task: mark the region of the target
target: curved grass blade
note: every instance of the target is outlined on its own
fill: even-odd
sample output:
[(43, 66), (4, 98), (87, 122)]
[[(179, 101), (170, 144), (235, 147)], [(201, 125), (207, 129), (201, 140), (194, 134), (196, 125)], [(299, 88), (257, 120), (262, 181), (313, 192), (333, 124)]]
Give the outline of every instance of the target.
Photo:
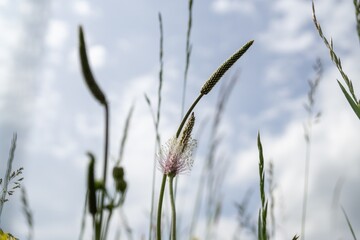
[(360, 120), (360, 106), (356, 103), (355, 102), (352, 97), (351, 97), (343, 86), (339, 81), (338, 79), (337, 81), (342, 91), (350, 105), (355, 113)]

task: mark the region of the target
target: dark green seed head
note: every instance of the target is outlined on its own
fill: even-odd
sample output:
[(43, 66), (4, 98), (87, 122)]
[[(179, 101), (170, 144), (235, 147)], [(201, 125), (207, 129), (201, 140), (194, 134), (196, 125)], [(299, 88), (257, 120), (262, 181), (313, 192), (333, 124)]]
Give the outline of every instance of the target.
[(247, 43), (241, 48), (236, 52), (218, 68), (205, 83), (202, 88), (200, 92), (201, 94), (205, 95), (209, 93), (216, 84), (221, 78), (230, 68), (250, 47), (253, 43), (254, 41), (252, 40)]

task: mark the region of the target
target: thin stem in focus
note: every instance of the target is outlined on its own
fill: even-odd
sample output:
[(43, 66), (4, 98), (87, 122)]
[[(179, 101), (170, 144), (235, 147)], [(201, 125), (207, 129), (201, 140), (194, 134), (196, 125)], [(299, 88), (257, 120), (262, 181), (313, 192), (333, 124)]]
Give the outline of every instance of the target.
[(174, 176), (169, 176), (169, 189), (171, 205), (172, 215), (172, 223), (171, 236), (171, 240), (176, 240), (176, 213), (175, 200), (173, 188), (173, 182)]
[(161, 240), (161, 224), (162, 206), (164, 194), (166, 183), (166, 174), (163, 175), (163, 177), (160, 192), (158, 206), (157, 224), (157, 240)]
[(196, 99), (190, 107), (186, 114), (185, 115), (180, 125), (179, 126), (179, 127), (176, 134), (176, 138), (178, 138), (185, 123), (190, 114), (194, 108), (200, 100), (200, 99), (205, 95), (201, 93)]

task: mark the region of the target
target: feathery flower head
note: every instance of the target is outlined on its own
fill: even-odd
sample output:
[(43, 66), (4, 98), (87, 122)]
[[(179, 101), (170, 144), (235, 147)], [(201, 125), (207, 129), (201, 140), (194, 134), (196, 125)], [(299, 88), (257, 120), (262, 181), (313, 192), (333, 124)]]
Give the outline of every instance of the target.
[(167, 141), (167, 142), (161, 149), (159, 155), (159, 168), (164, 174), (169, 175), (175, 176), (181, 173), (186, 173), (190, 171), (193, 165), (194, 159), (193, 161), (192, 154), (193, 151), (196, 147), (196, 140), (191, 137), (191, 133), (195, 122), (195, 118), (193, 112), (182, 133), (181, 137), (177, 138), (173, 137)]

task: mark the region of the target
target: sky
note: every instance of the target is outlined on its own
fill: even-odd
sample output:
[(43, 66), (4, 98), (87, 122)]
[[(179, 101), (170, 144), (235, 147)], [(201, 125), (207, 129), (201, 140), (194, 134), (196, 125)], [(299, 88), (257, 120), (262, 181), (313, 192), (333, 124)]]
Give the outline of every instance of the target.
[[(123, 210), (133, 231), (133, 240), (148, 236), (154, 158), (156, 154), (153, 120), (143, 94), (148, 95), (154, 107), (157, 101), (159, 62), (159, 30), (158, 13), (162, 14), (164, 33), (164, 79), (162, 93), (161, 117), (159, 128), (163, 144), (174, 135), (180, 120), (188, 12), (187, 1), (110, 1), (0, 0), (0, 114), (0, 130), (1, 176), (3, 176), (12, 136), (15, 131), (18, 137), (14, 168), (24, 167), (24, 184), (34, 219), (34, 239), (76, 239), (79, 235), (86, 185), (87, 152), (91, 151), (99, 160), (103, 153), (103, 109), (91, 96), (83, 81), (77, 53), (79, 24), (83, 26), (87, 42), (90, 61), (96, 79), (110, 102), (110, 165), (118, 158), (120, 142), (127, 114), (130, 108), (134, 106), (123, 162), (128, 190)], [(340, 205), (346, 210), (356, 235), (360, 236), (360, 211), (358, 207), (360, 174), (360, 150), (355, 146), (359, 139), (360, 126), (336, 82), (341, 76), (330, 60), (329, 53), (317, 33), (312, 20), (311, 2), (307, 0), (278, 0), (272, 1), (250, 0), (194, 0), (191, 39), (192, 48), (185, 103), (188, 107), (213, 71), (233, 53), (248, 41), (254, 40), (254, 44), (195, 109), (196, 122), (194, 132), (199, 144), (191, 174), (180, 175), (177, 201), (180, 231), (187, 233), (202, 169), (211, 141), (210, 127), (221, 90), (236, 76), (238, 80), (232, 90), (221, 119), (217, 139), (221, 139), (216, 154), (217, 173), (222, 182), (216, 193), (222, 203), (221, 216), (209, 239), (255, 239), (247, 229), (239, 229), (236, 205), (248, 196), (249, 200), (248, 209), (251, 223), (256, 223), (260, 199), (258, 192), (258, 152), (256, 142), (257, 132), (261, 132), (266, 167), (272, 161), (274, 168), (274, 213), (276, 218), (275, 239), (290, 239), (296, 234), (300, 234), (306, 147), (303, 130), (308, 116), (303, 106), (307, 102), (308, 80), (315, 77), (313, 66), (317, 58), (321, 59), (324, 71), (316, 97), (315, 109), (322, 112), (320, 121), (313, 126), (311, 147), (306, 239), (352, 239)], [(358, 82), (360, 53), (359, 42), (355, 29), (355, 16), (352, 1), (336, 0), (317, 0), (315, 4), (318, 19), (326, 36), (333, 39), (336, 53), (341, 57), (343, 68), (353, 81), (356, 93), (360, 87)], [(22, 239), (26, 239), (28, 229), (22, 210), (19, 190), (5, 206), (1, 218), (1, 228)], [(205, 239), (206, 214), (202, 213), (195, 234), (200, 239)], [(161, 174), (157, 169), (155, 189), (156, 200), (159, 189)], [(339, 181), (343, 181), (340, 195), (334, 198), (334, 189)], [(123, 226), (119, 216), (114, 216), (113, 227)], [(100, 176), (101, 168), (99, 163), (96, 170)]]

